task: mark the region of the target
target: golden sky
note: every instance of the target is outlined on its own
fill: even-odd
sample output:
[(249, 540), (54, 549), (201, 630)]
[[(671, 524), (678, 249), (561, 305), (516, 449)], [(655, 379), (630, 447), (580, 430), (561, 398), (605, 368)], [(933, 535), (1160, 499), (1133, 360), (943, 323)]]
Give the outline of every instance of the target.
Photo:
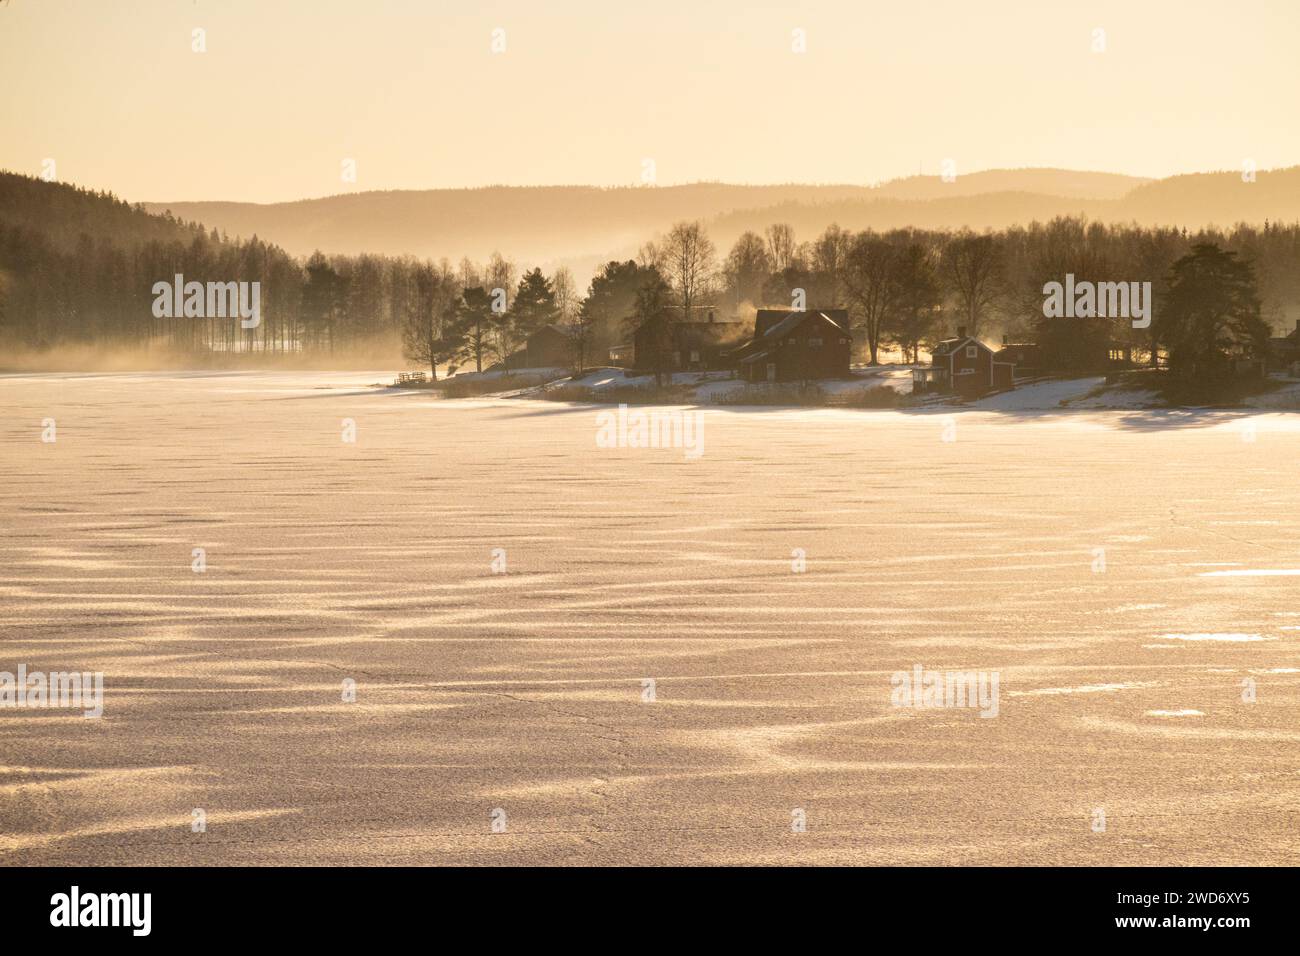
[[(963, 171), (1045, 165), (1146, 175), (1238, 168), (1249, 157), (1262, 169), (1300, 164), (1300, 0), (1235, 3), (1194, 0), (1040, 0), (724, 2), (328, 0), (0, 0), (0, 167), (36, 174), (52, 158), (59, 178), (139, 201), (218, 200), (280, 201), (364, 189), (556, 184), (635, 185), (650, 158), (660, 185), (706, 180), (866, 184), (922, 171), (935, 175), (948, 157)], [(342, 181), (343, 160), (356, 160), (356, 184)], [(194, 29), (206, 31), (206, 53), (192, 51)], [(806, 53), (794, 53), (795, 30), (805, 31)], [(1105, 30), (1105, 52), (1093, 52), (1096, 29)], [(496, 29), (504, 30), (505, 51), (491, 50)]]

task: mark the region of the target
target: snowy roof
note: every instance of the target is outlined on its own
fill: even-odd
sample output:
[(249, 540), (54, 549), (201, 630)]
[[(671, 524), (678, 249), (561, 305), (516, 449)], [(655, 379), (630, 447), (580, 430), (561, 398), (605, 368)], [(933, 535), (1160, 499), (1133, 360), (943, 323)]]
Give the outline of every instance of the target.
[(847, 330), (849, 326), (847, 309), (821, 309), (815, 308), (806, 310), (776, 309), (758, 309), (755, 318), (755, 338), (763, 338), (769, 330), (792, 315), (801, 315), (811, 313), (819, 313), (825, 315), (842, 328)]
[(955, 351), (967, 342), (971, 341), (983, 348), (988, 348), (969, 336), (963, 337), (956, 337), (943, 340), (937, 343), (931, 351), (931, 355), (946, 355)]
[(809, 317), (817, 317), (831, 324), (841, 331), (845, 331), (838, 323), (823, 312), (792, 312), (783, 319), (764, 332), (762, 338), (774, 340), (783, 336)]

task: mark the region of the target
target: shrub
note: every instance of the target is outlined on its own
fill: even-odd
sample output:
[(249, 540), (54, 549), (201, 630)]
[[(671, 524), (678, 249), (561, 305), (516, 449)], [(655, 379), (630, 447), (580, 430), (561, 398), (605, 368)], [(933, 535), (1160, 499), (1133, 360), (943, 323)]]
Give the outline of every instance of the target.
[(860, 408), (894, 408), (900, 406), (901, 396), (898, 391), (886, 385), (879, 385), (848, 393), (843, 402), (846, 406)]
[(821, 387), (814, 385), (751, 383), (740, 388), (718, 393), (713, 396), (713, 403), (720, 405), (774, 405), (823, 406), (828, 404), (827, 394)]
[(537, 386), (544, 382), (543, 376), (535, 374), (514, 374), (496, 377), (458, 376), (441, 380), (435, 385), (447, 398), (461, 398), (508, 391)]

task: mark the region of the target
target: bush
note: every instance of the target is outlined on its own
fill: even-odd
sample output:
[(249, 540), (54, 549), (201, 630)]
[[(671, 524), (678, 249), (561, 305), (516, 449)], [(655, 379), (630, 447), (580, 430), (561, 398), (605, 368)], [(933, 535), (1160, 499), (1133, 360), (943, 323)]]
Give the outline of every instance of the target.
[(713, 396), (713, 403), (720, 405), (774, 405), (823, 406), (828, 404), (827, 393), (819, 386), (813, 385), (801, 386), (797, 384), (747, 384), (741, 388), (718, 393)]
[(593, 391), (590, 387), (570, 384), (556, 386), (542, 390), (538, 397), (556, 401), (587, 402), (595, 400)]
[(895, 408), (899, 406), (902, 397), (898, 391), (886, 385), (879, 385), (849, 393), (843, 403), (848, 407), (863, 408)]
[(442, 380), (432, 386), (442, 391), (445, 397), (452, 398), (470, 397), (537, 386), (545, 381), (542, 376), (535, 374), (514, 374), (491, 377), (486, 377), (462, 375)]
[(1208, 382), (1179, 378), (1166, 372), (1160, 374), (1159, 380), (1148, 386), (1156, 389), (1164, 400), (1172, 405), (1235, 405), (1247, 398), (1275, 391), (1285, 383), (1262, 376), (1247, 376), (1233, 379)]
[(1271, 392), (1286, 384), (1277, 380), (1259, 376), (1244, 376), (1225, 380), (1211, 381), (1183, 378), (1173, 375), (1166, 369), (1139, 369), (1108, 375), (1105, 383), (1090, 390), (1080, 400), (1100, 397), (1119, 391), (1148, 391), (1156, 393), (1164, 404), (1175, 406), (1232, 405), (1254, 396)]

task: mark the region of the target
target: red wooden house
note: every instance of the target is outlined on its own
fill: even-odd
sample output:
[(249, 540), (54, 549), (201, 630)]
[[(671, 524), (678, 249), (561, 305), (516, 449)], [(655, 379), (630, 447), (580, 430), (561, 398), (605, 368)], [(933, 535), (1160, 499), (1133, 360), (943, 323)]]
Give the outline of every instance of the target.
[(731, 354), (741, 377), (751, 382), (782, 382), (849, 377), (851, 342), (847, 313), (843, 310), (812, 310), (806, 311), (758, 310), (754, 338)]
[(634, 369), (641, 372), (709, 371), (729, 368), (727, 353), (746, 336), (748, 330), (743, 322), (716, 321), (714, 309), (707, 309), (707, 321), (682, 321), (675, 318), (679, 310), (671, 309), (646, 321), (633, 332), (632, 361)]
[(966, 397), (974, 397), (988, 392), (1013, 388), (1014, 363), (998, 360), (993, 350), (975, 338), (967, 335), (965, 327), (959, 327), (956, 336), (937, 343), (932, 350), (931, 367), (913, 369), (913, 392), (917, 394), (932, 392), (950, 392)]

